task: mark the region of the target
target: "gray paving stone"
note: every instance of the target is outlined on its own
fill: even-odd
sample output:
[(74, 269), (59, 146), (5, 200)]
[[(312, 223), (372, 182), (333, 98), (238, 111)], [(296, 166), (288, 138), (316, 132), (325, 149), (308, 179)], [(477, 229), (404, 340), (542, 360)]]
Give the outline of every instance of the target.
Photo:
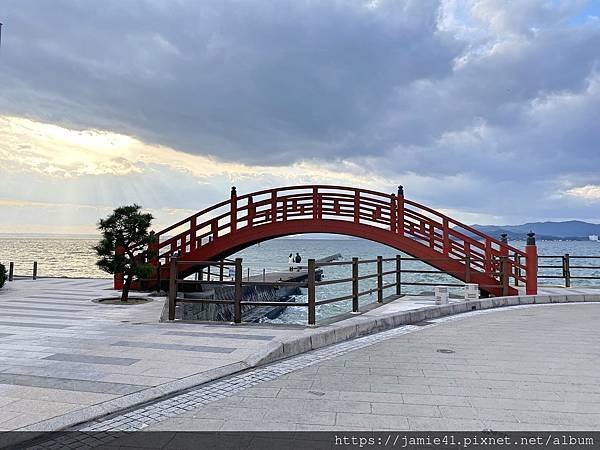
[(442, 417), (438, 406), (426, 405), (405, 404), (399, 403), (371, 403), (372, 410), (373, 414), (394, 415), (404, 416), (406, 417), (411, 416)]
[(164, 335), (181, 336), (189, 336), (202, 338), (203, 337), (213, 337), (229, 339), (255, 340), (264, 341), (269, 341), (275, 338), (277, 336), (271, 335), (245, 334), (237, 333), (221, 333), (217, 332), (181, 331), (170, 331), (162, 334)]
[(216, 353), (231, 353), (236, 350), (236, 348), (224, 347), (200, 346), (196, 345), (185, 345), (150, 342), (124, 341), (119, 341), (110, 345), (124, 347), (139, 348), (158, 349), (165, 350), (186, 351), (193, 352)]
[(354, 426), (365, 427), (376, 430), (379, 429), (409, 430), (409, 425), (408, 418), (406, 417), (388, 415), (368, 414), (358, 414), (347, 412), (349, 413), (338, 413), (336, 419), (335, 425), (354, 427)]
[(140, 361), (140, 359), (116, 357), (108, 357), (96, 355), (85, 354), (71, 354), (57, 353), (41, 359), (85, 363), (92, 364), (113, 365), (128, 366)]
[(82, 316), (75, 316), (61, 315), (63, 314), (57, 315), (30, 314), (22, 313), (16, 313), (7, 311), (3, 313), (3, 317), (23, 317), (28, 318), (33, 320), (40, 319), (64, 320), (72, 320), (81, 321)]
[(27, 305), (20, 306), (3, 304), (1, 309), (7, 309), (20, 310), (21, 312), (36, 311), (48, 311), (58, 313), (64, 312), (65, 313), (82, 312), (85, 310), (74, 308), (69, 308), (67, 309), (63, 308), (59, 308), (53, 307), (55, 308), (45, 307), (35, 307)]
[(62, 390), (109, 394), (120, 394), (124, 395), (138, 391), (146, 387), (144, 386), (96, 381), (92, 381), (72, 379), (29, 375), (14, 374), (3, 372), (0, 375), (0, 384), (50, 388)]
[(36, 328), (59, 329), (70, 328), (74, 324), (60, 324), (52, 323), (54, 324), (42, 323), (20, 322), (12, 322), (0, 321), (0, 326), (15, 327)]
[(409, 424), (410, 430), (417, 431), (428, 431), (432, 430), (441, 431), (453, 431), (457, 430), (466, 431), (481, 431), (486, 428), (485, 424), (482, 420), (474, 419), (453, 419), (441, 418), (419, 417), (409, 417)]

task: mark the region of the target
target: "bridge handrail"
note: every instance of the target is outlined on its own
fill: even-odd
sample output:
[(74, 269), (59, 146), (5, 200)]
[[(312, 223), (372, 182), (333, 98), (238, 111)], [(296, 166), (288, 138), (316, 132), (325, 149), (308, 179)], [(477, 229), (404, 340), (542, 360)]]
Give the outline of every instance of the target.
[[(237, 200), (244, 200), (263, 195), (298, 190), (309, 189), (312, 191), (316, 190), (319, 195), (319, 189), (323, 189), (343, 191), (362, 194), (368, 194), (391, 201), (393, 194), (383, 193), (368, 189), (349, 187), (334, 185), (298, 185), (278, 188), (266, 189), (237, 196)], [(440, 228), (443, 228), (444, 219), (449, 225), (451, 224), (469, 232), (488, 242), (493, 243), (521, 256), (526, 256), (524, 252), (516, 248), (493, 237), (489, 236), (474, 228), (422, 204), (402, 197), (403, 203), (427, 212), (441, 219)], [(204, 209), (156, 233), (157, 236), (163, 236), (170, 231), (191, 222), (199, 217), (217, 209), (231, 205), (231, 200), (226, 200)], [(454, 229), (449, 226), (448, 233), (456, 237), (463, 239), (468, 236), (461, 232)], [(269, 205), (270, 199), (264, 199), (254, 205), (257, 206)], [(249, 204), (236, 207), (236, 212), (248, 210)], [(211, 220), (215, 220), (215, 218), (205, 220), (202, 224), (196, 224), (196, 228), (209, 224)], [(185, 231), (169, 238), (169, 244), (172, 239), (177, 238), (189, 232)], [(418, 214), (428, 220), (433, 220), (422, 215), (416, 211), (408, 210), (415, 214)], [(162, 247), (166, 246), (166, 240), (158, 244)], [(324, 195), (337, 193), (320, 193), (322, 200)], [(384, 206), (389, 207), (389, 203), (380, 202)], [(227, 213), (219, 215), (219, 219), (225, 217)], [(366, 198), (366, 203), (375, 200)], [(306, 193), (307, 198), (310, 198), (311, 193)], [(352, 198), (349, 194), (340, 194)], [(276, 199), (281, 199), (281, 196), (275, 196)]]
[[(182, 256), (210, 243), (245, 228), (300, 219), (351, 222), (350, 218), (357, 224), (385, 230), (404, 236), (446, 257), (459, 261), (468, 256), (464, 264), (470, 266), (474, 272), (485, 273), (501, 264), (507, 264), (507, 273), (517, 281), (524, 281), (530, 271), (528, 253), (523, 251), (420, 203), (405, 198), (402, 191), (392, 194), (362, 188), (322, 184), (312, 185), (307, 184), (266, 189), (240, 195), (233, 188), (230, 198), (200, 211), (156, 233), (158, 256), (156, 262), (167, 262), (176, 250)], [(166, 237), (168, 233), (183, 226), (183, 231)]]

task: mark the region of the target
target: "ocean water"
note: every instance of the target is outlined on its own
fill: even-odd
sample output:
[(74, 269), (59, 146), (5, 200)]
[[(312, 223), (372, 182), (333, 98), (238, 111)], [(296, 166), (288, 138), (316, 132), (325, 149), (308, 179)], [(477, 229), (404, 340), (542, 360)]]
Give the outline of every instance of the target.
[[(16, 276), (32, 276), (33, 261), (38, 261), (38, 276), (111, 278), (109, 274), (101, 271), (95, 265), (96, 258), (92, 247), (97, 243), (97, 239), (70, 236), (57, 238), (23, 237), (0, 237), (0, 261), (8, 267), (8, 262), (14, 261)], [(353, 238), (342, 239), (338, 238), (322, 239), (280, 238), (254, 245), (231, 257), (243, 257), (244, 275), (261, 275), (263, 270), (267, 272), (287, 270), (288, 253), (300, 252), (304, 263), (310, 258), (317, 259), (338, 253), (342, 254), (342, 260), (349, 260), (353, 257), (364, 259), (375, 259), (379, 254), (385, 258), (392, 258), (398, 253), (395, 249), (370, 241)], [(560, 255), (565, 254), (598, 257), (591, 260), (572, 260), (570, 265), (585, 266), (600, 266), (600, 242), (584, 241), (538, 241), (538, 251), (540, 255)], [(352, 291), (350, 282), (317, 287), (317, 300), (347, 295)], [(446, 274), (403, 274), (403, 282), (453, 283), (458, 282)], [(316, 318), (320, 319), (349, 311), (351, 307), (350, 300), (318, 307)], [(276, 322), (306, 323), (306, 308), (288, 308)], [(351, 277), (351, 265), (324, 267), (324, 280)], [(403, 293), (416, 293), (431, 292), (434, 288), (423, 286), (403, 286)], [(600, 276), (600, 270), (572, 269), (571, 275)], [(359, 290), (364, 291), (376, 288), (376, 279), (360, 280)], [(422, 262), (403, 262), (404, 269), (429, 269)], [(360, 275), (374, 273), (376, 268), (374, 263), (360, 265)], [(600, 280), (574, 280), (571, 285), (600, 285)], [(362, 305), (376, 301), (376, 292), (362, 297), (360, 301)], [(561, 270), (540, 268), (540, 275), (560, 275)], [(561, 279), (540, 280), (541, 284), (563, 284)], [(549, 260), (543, 259), (540, 265), (560, 265), (560, 260)], [(384, 271), (391, 270), (395, 267), (395, 262), (384, 264)], [(390, 275), (384, 278), (384, 284), (394, 282), (394, 276)], [(522, 249), (526, 243), (515, 241), (510, 244)], [(306, 299), (305, 291), (297, 299), (301, 301)], [(388, 295), (394, 293), (392, 288), (384, 292)]]

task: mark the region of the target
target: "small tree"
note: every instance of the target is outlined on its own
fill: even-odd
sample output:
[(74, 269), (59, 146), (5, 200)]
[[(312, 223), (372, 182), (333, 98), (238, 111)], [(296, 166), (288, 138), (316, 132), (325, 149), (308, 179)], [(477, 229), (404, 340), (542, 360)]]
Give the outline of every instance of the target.
[(0, 264), (0, 288), (2, 288), (7, 278), (7, 274), (5, 266), (1, 263)]
[(121, 301), (126, 302), (131, 286), (134, 277), (141, 278), (147, 278), (153, 274), (153, 266), (145, 262), (155, 256), (149, 253), (149, 245), (155, 242), (154, 233), (148, 231), (154, 216), (148, 213), (142, 213), (139, 205), (135, 204), (131, 206), (122, 206), (115, 209), (112, 214), (105, 219), (101, 219), (97, 225), (102, 234), (101, 240), (94, 248), (100, 258), (96, 263), (99, 268), (111, 274), (123, 274), (124, 280)]

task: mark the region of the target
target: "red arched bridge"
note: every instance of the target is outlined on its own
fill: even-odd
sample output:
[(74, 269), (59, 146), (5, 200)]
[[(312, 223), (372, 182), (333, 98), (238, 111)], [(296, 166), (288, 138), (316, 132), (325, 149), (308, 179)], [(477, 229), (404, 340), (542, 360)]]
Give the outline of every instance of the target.
[(492, 295), (515, 295), (519, 291), (513, 286), (520, 282), (525, 285), (527, 294), (537, 294), (537, 253), (533, 233), (524, 251), (510, 246), (504, 241), (496, 239), (428, 207), (405, 198), (401, 186), (395, 195), (351, 187), (324, 185), (304, 185), (277, 188), (241, 195), (233, 188), (229, 199), (201, 211), (157, 233), (157, 258), (152, 263), (160, 265), (161, 279), (168, 278), (168, 263), (172, 255), (177, 254), (183, 271), (190, 273), (196, 268), (185, 265), (185, 261), (215, 261), (229, 256), (251, 245), (274, 238), (301, 233), (330, 233), (359, 237), (387, 245), (416, 258), (465, 282), (479, 284), (482, 290)]

